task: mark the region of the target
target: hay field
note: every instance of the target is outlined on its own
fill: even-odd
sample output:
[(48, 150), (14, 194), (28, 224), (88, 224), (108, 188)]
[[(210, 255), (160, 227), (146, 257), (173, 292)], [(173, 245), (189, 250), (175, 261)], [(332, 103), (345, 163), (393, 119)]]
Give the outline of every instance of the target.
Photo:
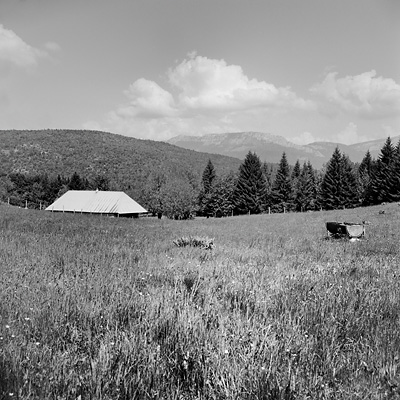
[[(147, 218), (136, 220), (48, 213), (0, 206), (0, 399), (363, 399), (400, 398), (400, 206), (389, 204), (385, 206), (339, 211), (176, 221)], [(327, 220), (369, 221), (366, 239), (352, 243), (346, 240), (326, 240), (325, 224)], [(214, 238), (214, 250), (174, 246), (173, 240), (190, 236)], [(387, 213), (378, 214), (383, 207)]]

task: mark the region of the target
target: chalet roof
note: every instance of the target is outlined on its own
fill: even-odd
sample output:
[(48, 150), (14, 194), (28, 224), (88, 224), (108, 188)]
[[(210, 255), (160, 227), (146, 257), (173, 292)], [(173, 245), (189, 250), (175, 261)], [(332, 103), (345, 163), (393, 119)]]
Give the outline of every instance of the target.
[(88, 213), (117, 214), (130, 214), (147, 213), (147, 211), (135, 201), (122, 191), (87, 191), (70, 190), (45, 209), (51, 211), (79, 212)]

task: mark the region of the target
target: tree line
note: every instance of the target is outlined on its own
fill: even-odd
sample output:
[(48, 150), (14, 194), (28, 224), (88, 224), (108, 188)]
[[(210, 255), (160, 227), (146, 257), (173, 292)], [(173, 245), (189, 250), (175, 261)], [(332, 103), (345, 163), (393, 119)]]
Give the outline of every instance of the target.
[(69, 190), (110, 190), (109, 179), (105, 176), (99, 175), (90, 180), (81, 176), (76, 172), (70, 177), (65, 177), (61, 175), (54, 177), (50, 177), (46, 174), (38, 174), (34, 175), (19, 173), (10, 173), (3, 182), (0, 195), (2, 200), (7, 202), (12, 205), (37, 209), (46, 207)]
[(293, 167), (289, 166), (284, 152), (276, 172), (268, 168), (266, 164), (262, 164), (255, 153), (249, 152), (239, 169), (236, 184), (225, 187), (225, 196), (220, 198), (220, 182), (214, 185), (215, 173), (210, 162), (204, 170), (199, 205), (199, 211), (204, 215), (217, 215), (222, 212), (218, 204), (227, 204), (221, 200), (231, 199), (228, 205), (224, 205), (222, 215), (228, 215), (230, 211), (234, 213), (291, 212), (311, 211), (321, 209), (330, 210), (375, 205), (384, 202), (394, 202), (400, 200), (400, 142), (395, 146), (389, 137), (383, 146), (377, 159), (373, 159), (368, 150), (360, 164), (354, 163), (336, 147), (329, 161), (322, 171), (316, 171), (309, 162), (304, 162), (302, 166), (298, 160)]
[[(324, 209), (329, 210), (371, 205), (400, 200), (400, 142), (395, 146), (389, 137), (383, 146), (377, 159), (373, 159), (368, 150), (361, 163), (353, 163), (337, 146), (328, 162), (321, 171), (315, 170), (310, 162), (296, 162), (294, 166), (290, 166), (284, 152), (277, 168), (262, 162), (255, 152), (249, 152), (237, 172), (231, 172), (226, 175), (218, 175), (210, 159), (207, 164), (200, 179), (188, 172), (183, 179), (167, 175), (165, 171), (160, 170), (151, 172), (137, 200), (152, 214), (177, 219), (188, 219), (195, 215), (210, 217), (221, 217), (242, 214), (256, 214), (266, 212), (300, 212)], [(103, 174), (89, 180), (74, 173), (69, 179), (59, 175), (53, 179), (45, 175), (27, 175), (20, 173), (9, 174), (1, 196), (4, 201), (7, 197), (10, 204), (35, 208), (48, 205), (68, 190), (126, 190), (129, 195), (129, 188), (118, 188), (110, 187), (110, 180)]]

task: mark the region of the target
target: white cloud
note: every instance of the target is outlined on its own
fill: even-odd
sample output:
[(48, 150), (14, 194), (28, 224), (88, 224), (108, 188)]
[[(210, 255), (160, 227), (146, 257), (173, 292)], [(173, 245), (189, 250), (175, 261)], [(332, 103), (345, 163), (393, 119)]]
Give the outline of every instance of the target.
[(48, 50), (52, 51), (61, 49), (56, 43), (48, 42), (45, 46), (46, 50), (42, 50), (29, 45), (25, 42), (13, 31), (5, 28), (1, 23), (0, 26), (0, 62), (7, 62), (18, 67), (26, 68), (35, 67), (37, 64), (39, 59), (50, 56)]
[(164, 89), (155, 82), (141, 78), (135, 81), (124, 93), (127, 98), (126, 102), (107, 115), (103, 124), (99, 124), (106, 130), (141, 137), (164, 139), (180, 134), (198, 134), (224, 132), (231, 130), (256, 129), (272, 116), (295, 110), (310, 110), (314, 108), (314, 104), (297, 96), (289, 87), (280, 88), (266, 82), (248, 78), (240, 66), (227, 64), (224, 60), (211, 59), (191, 53), (188, 58), (167, 71), (168, 82), (171, 86), (171, 92)]
[(168, 77), (170, 82), (179, 92), (179, 103), (181, 108), (199, 111), (233, 111), (260, 108), (297, 108), (310, 107), (310, 103), (298, 97), (289, 87), (277, 88), (272, 84), (254, 79), (249, 79), (243, 72), (242, 67), (235, 65), (229, 65), (223, 60), (210, 59), (206, 57), (196, 56), (192, 53), (188, 59), (186, 59), (173, 69), (168, 70)]
[(392, 116), (400, 115), (400, 85), (391, 79), (376, 76), (376, 72), (373, 70), (354, 76), (347, 76), (343, 78), (337, 78), (337, 72), (331, 72), (327, 74), (323, 82), (313, 86), (310, 91), (322, 101), (321, 109), (330, 113), (340, 110), (346, 113), (366, 118), (384, 118)]
[(175, 103), (172, 95), (167, 91), (161, 88), (157, 83), (141, 78), (134, 82), (124, 93), (130, 102), (122, 106), (116, 111), (116, 114), (125, 117), (133, 117), (156, 118), (176, 115)]

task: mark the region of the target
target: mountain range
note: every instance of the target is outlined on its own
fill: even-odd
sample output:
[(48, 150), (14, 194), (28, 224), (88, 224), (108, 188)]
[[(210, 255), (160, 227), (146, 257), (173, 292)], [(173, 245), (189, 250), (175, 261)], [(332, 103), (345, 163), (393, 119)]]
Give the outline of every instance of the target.
[[(302, 163), (309, 160), (314, 168), (318, 169), (328, 162), (334, 151), (337, 146), (344, 154), (348, 155), (351, 161), (356, 162), (361, 162), (368, 149), (373, 157), (377, 157), (386, 139), (380, 139), (351, 145), (329, 142), (316, 142), (305, 145), (298, 145), (291, 142), (282, 137), (268, 133), (252, 132), (238, 132), (234, 133), (212, 134), (201, 136), (190, 136), (182, 135), (174, 137), (166, 142), (177, 146), (196, 151), (229, 156), (241, 159), (245, 158), (246, 154), (250, 151), (256, 152), (260, 159), (269, 163), (279, 163), (283, 153), (285, 151), (289, 164), (294, 165), (297, 159)], [(391, 141), (395, 144), (399, 141), (400, 136), (394, 136)]]

